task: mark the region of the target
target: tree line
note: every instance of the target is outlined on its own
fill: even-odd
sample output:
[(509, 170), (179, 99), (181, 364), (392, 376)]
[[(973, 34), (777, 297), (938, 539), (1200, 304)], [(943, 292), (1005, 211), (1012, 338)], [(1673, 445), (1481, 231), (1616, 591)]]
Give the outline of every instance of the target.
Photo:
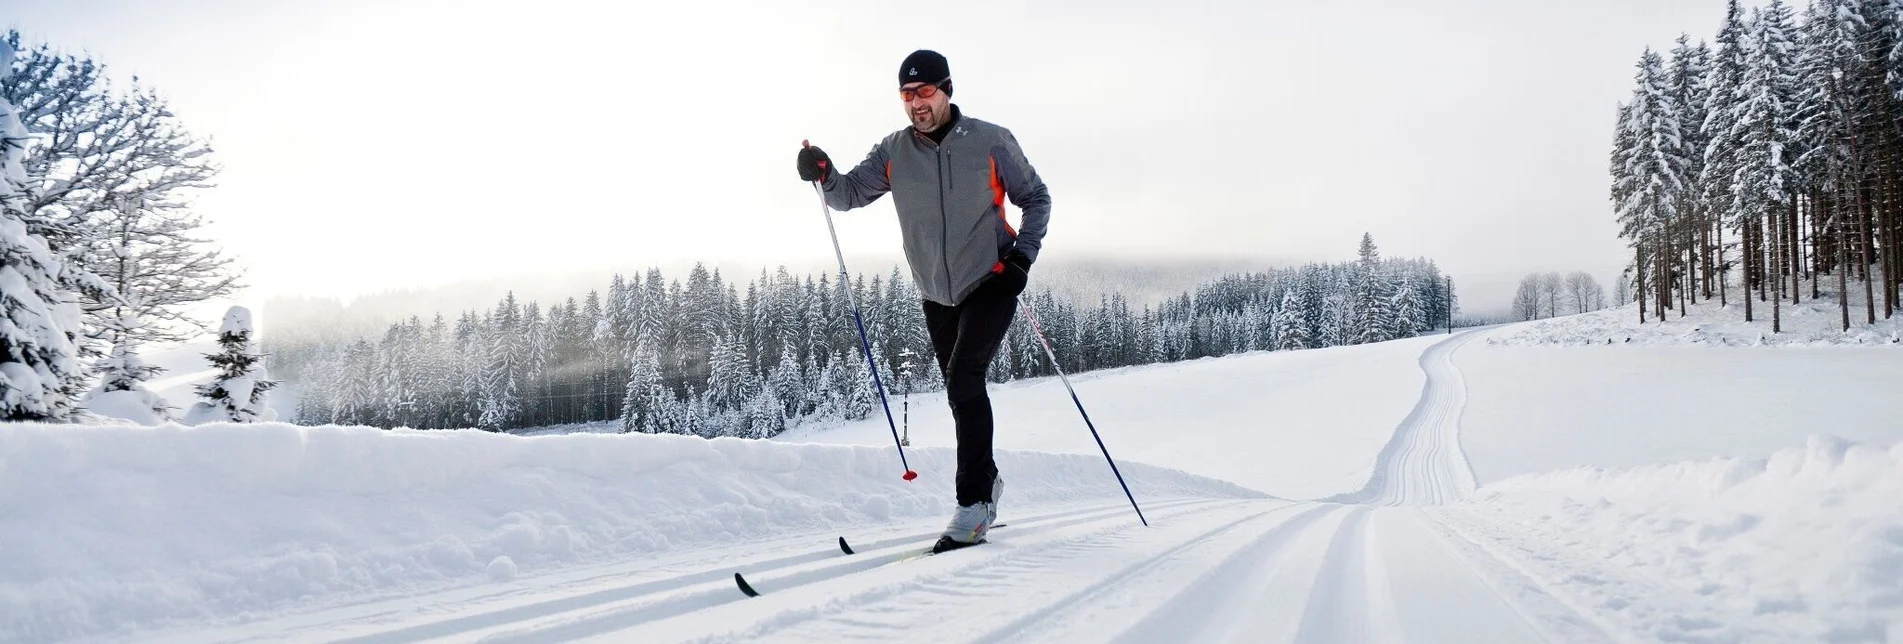
[(1903, 146), (1903, 6), (1886, 0), (1814, 0), (1800, 16), (1781, 0), (1745, 13), (1731, 0), (1713, 47), (1681, 34), (1667, 58), (1648, 47), (1640, 57), (1632, 99), (1619, 105), (1611, 158), (1611, 200), (1634, 259), (1622, 287), (1632, 287), (1642, 323), (1678, 307), (1680, 316), (1701, 297), (1729, 305), (1728, 283), (1735, 269), (1748, 322), (1768, 303), (1774, 333), (1782, 330), (1781, 302), (1832, 296), (1819, 285), (1832, 275), (1845, 331), (1852, 325), (1850, 279), (1857, 279), (1862, 291), (1861, 321), (1874, 325), (1879, 307), (1886, 319), (1896, 312), (1903, 268), (1903, 218), (1898, 214), (1899, 148)]
[[(782, 268), (739, 283), (698, 265), (681, 281), (652, 268), (639, 277), (614, 276), (605, 292), (595, 291), (545, 307), (506, 296), (491, 309), (394, 323), (378, 338), (338, 339), (270, 345), (274, 374), (297, 386), (297, 422), (428, 428), (479, 427), (494, 430), (618, 419), (624, 431), (767, 438), (801, 422), (863, 418), (876, 411), (877, 396), (850, 313), (852, 298), (862, 305), (868, 337), (883, 380), (894, 394), (943, 386), (924, 325), (918, 292), (898, 271), (839, 282), (834, 275), (794, 275)], [(1105, 293), (1094, 304), (1063, 301), (1047, 291), (1025, 294), (1064, 369), (1071, 372), (1210, 357), (1248, 351), (1317, 348), (1410, 337), (1444, 323), (1456, 308), (1451, 283), (1426, 259), (1382, 259), (1370, 236), (1364, 236), (1357, 261), (1222, 276), (1153, 306), (1134, 306), (1119, 293)], [(993, 382), (1055, 374), (1028, 323), (1014, 322), (988, 374)]]
[(1605, 290), (1595, 277), (1582, 271), (1576, 271), (1563, 276), (1557, 272), (1527, 274), (1519, 283), (1511, 308), (1516, 319), (1524, 321), (1589, 312), (1606, 308)]

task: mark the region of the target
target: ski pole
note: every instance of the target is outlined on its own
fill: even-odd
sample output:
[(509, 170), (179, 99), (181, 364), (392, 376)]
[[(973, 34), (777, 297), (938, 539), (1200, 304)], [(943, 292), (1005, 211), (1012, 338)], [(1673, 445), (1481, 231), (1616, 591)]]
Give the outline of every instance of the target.
[(1148, 526), (1139, 506), (1094, 426), (1069, 380), (1061, 368), (1049, 342), (1044, 335), (1028, 301), (1022, 304), (1023, 311), (1054, 369), (1059, 376), (1110, 466), (1118, 481), (1144, 526)]
[[(861, 342), (863, 351), (880, 397), (881, 404), (895, 443), (904, 471), (902, 478), (908, 482), (917, 478), (918, 474), (909, 467), (898, 432), (870, 345), (855, 294), (849, 280), (849, 276), (831, 216), (819, 181), (814, 181), (813, 186), (820, 199), (822, 210), (835, 251), (840, 270), (840, 284), (847, 294), (853, 310), (854, 319)], [(821, 161), (821, 167), (825, 168), (825, 162)], [(803, 140), (803, 148), (808, 145)]]

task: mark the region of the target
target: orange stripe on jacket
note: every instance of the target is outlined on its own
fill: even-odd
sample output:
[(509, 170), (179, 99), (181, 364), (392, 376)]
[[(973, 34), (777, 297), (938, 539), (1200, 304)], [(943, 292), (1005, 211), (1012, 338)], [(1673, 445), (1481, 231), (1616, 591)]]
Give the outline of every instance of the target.
[(1017, 232), (1009, 223), (1005, 215), (1004, 203), (1006, 198), (1006, 194), (998, 173), (995, 157), (990, 157), (989, 161), (990, 165), (990, 185), (994, 194), (993, 205), (1000, 219), (1006, 230), (1013, 238), (1017, 237)]

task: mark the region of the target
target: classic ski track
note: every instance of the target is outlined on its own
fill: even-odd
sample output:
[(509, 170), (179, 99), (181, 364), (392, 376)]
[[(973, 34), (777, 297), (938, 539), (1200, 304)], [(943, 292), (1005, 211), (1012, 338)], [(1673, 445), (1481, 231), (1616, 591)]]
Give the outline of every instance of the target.
[[(1115, 641), (1136, 643), (1159, 641), (1219, 641), (1241, 621), (1259, 621), (1276, 611), (1262, 600), (1274, 601), (1269, 591), (1274, 585), (1296, 582), (1313, 586), (1314, 578), (1303, 580), (1302, 571), (1289, 569), (1306, 567), (1296, 551), (1305, 539), (1312, 543), (1329, 517), (1359, 510), (1353, 507), (1310, 502), (1303, 513), (1260, 533), (1180, 588), (1166, 601), (1141, 614), (1118, 635)], [(1290, 601), (1306, 602), (1306, 593), (1300, 598), (1280, 596), (1281, 617), (1292, 611), (1299, 617), (1301, 604), (1289, 605)], [(1255, 641), (1282, 641), (1270, 633), (1257, 633), (1250, 638)], [(1282, 627), (1290, 630), (1297, 625), (1285, 622)], [(1186, 633), (1186, 626), (1198, 629)]]
[[(1551, 641), (1584, 641), (1588, 639), (1599, 641), (1638, 642), (1625, 629), (1613, 624), (1600, 615), (1577, 602), (1567, 593), (1561, 592), (1531, 575), (1525, 567), (1501, 557), (1497, 550), (1473, 538), (1435, 514), (1421, 511), (1416, 515), (1446, 550), (1454, 554), (1477, 577), (1487, 582), (1494, 593), (1509, 601), (1528, 623), (1538, 629)], [(1533, 609), (1511, 601), (1508, 593), (1502, 591), (1502, 586), (1518, 585), (1532, 591), (1521, 595), (1546, 600), (1557, 606), (1543, 612), (1543, 618), (1535, 618), (1527, 614)], [(1577, 624), (1590, 630), (1586, 632), (1555, 632), (1554, 626)], [(1564, 612), (1560, 615), (1552, 615), (1554, 610)]]
[[(702, 585), (712, 586), (698, 595), (722, 595), (714, 590), (731, 592), (731, 599), (747, 599), (733, 586), (732, 575), (736, 571), (760, 576), (818, 562), (815, 571), (866, 567), (865, 556), (895, 558), (916, 548), (903, 548), (937, 536), (938, 530), (877, 540), (855, 548), (858, 554), (846, 556), (834, 548), (822, 548), (828, 535), (812, 534), (813, 549), (765, 560), (735, 563), (730, 556), (718, 555), (682, 562), (672, 567), (687, 570), (681, 574), (595, 590), (534, 603), (507, 607), (420, 624), (410, 623), (388, 630), (357, 635), (336, 641), (358, 643), (406, 642), (455, 636), (542, 620), (554, 616), (643, 600)], [(1125, 504), (1107, 503), (1097, 506), (1012, 520), (1014, 533), (1042, 531), (1042, 524), (1081, 517), (1087, 520), (1120, 516), (1129, 512)], [(1159, 509), (1214, 503), (1215, 499), (1178, 499), (1157, 504)], [(466, 604), (509, 594), (498, 593), (459, 602)], [(327, 630), (323, 624), (298, 629), (307, 632)], [(357, 622), (361, 616), (341, 618), (332, 624)]]
[(1417, 361), (1425, 376), (1420, 398), (1377, 457), (1368, 482), (1358, 491), (1323, 499), (1341, 503), (1395, 505), (1441, 504), (1460, 500), (1471, 494), (1476, 487), (1470, 466), (1459, 447), (1458, 420), (1467, 400), (1464, 378), (1452, 360), (1453, 353), (1485, 331), (1474, 330), (1463, 332), (1429, 346)]
[[(1369, 532), (1371, 508), (1359, 507), (1352, 510), (1339, 527), (1326, 552), (1322, 569), (1311, 589), (1295, 639), (1299, 642), (1355, 641), (1393, 641), (1399, 637), (1390, 593), (1384, 589), (1384, 571), (1368, 563), (1379, 556)], [(1351, 629), (1345, 633), (1338, 630), (1344, 627)]]
[[(1466, 402), (1466, 384), (1452, 356), (1486, 331), (1475, 329), (1427, 346), (1417, 361), (1425, 376), (1419, 400), (1379, 453), (1367, 484), (1355, 492), (1316, 501), (1178, 499), (1156, 505), (1153, 529), (1136, 528), (1117, 504), (1013, 519), (1009, 537), (992, 545), (908, 563), (902, 574), (887, 566), (912, 554), (938, 531), (901, 535), (853, 544), (858, 554), (847, 557), (817, 538), (812, 551), (740, 563), (721, 562), (716, 554), (670, 565), (682, 574), (356, 637), (354, 641), (382, 642), (440, 638), (493, 641), (651, 640), (748, 641), (767, 639), (890, 639), (942, 624), (958, 628), (932, 630), (939, 639), (986, 641), (1063, 640), (1074, 625), (1123, 641), (1389, 641), (1446, 638), (1473, 626), (1498, 626), (1518, 639), (1633, 642), (1660, 639), (1775, 639), (1662, 582), (1615, 568), (1592, 556), (1455, 507), (1440, 507), (1472, 496), (1477, 484), (1460, 444), (1459, 419)], [(746, 598), (731, 583), (733, 572), (743, 572), (762, 597)], [(1650, 632), (1634, 633), (1634, 611), (1658, 625)], [(1433, 611), (1450, 606), (1479, 608), (1447, 615), (1455, 621), (1436, 620)], [(1409, 593), (1447, 592), (1446, 601), (1394, 591), (1397, 578)], [(1662, 605), (1629, 607), (1658, 598)]]
[[(1610, 638), (1622, 642), (1667, 641), (1778, 641), (1802, 637), (1795, 634), (1766, 631), (1751, 621), (1750, 616), (1720, 612), (1716, 606), (1671, 583), (1636, 570), (1608, 565), (1602, 558), (1539, 539), (1508, 541), (1480, 533), (1500, 530), (1525, 535), (1466, 511), (1438, 508), (1427, 516), (1447, 541), (1463, 544), (1475, 552), (1468, 561), (1488, 564), (1532, 586), (1586, 620)], [(1605, 616), (1607, 611), (1619, 613), (1626, 619), (1616, 621)], [(1647, 625), (1664, 631), (1647, 633), (1640, 630)], [(1560, 575), (1563, 582), (1554, 583), (1553, 576)], [(1535, 552), (1532, 546), (1548, 546)]]
[[(783, 601), (800, 595), (786, 591), (878, 570), (915, 553), (915, 547), (887, 547), (877, 555), (863, 550), (849, 557), (831, 550), (840, 561), (803, 571), (748, 581), (763, 594), (758, 598), (748, 598), (733, 586), (732, 567), (715, 572), (723, 576), (719, 582), (705, 587), (695, 583), (681, 592), (650, 602), (644, 602), (658, 593), (543, 615), (531, 622), (525, 619), (498, 625), (511, 628), (479, 637), (484, 642), (522, 642), (567, 641), (600, 636), (738, 602)], [(1068, 519), (1012, 518), (1011, 542), (1029, 545), (1078, 538), (1061, 531), (1057, 537), (1026, 541), (1026, 537), (1082, 525), (1108, 524), (1084, 534), (1089, 535), (1127, 530), (1134, 517), (1121, 508), (1086, 513), (1059, 513)], [(1157, 513), (1159, 521), (1196, 512), (1211, 504), (1244, 504), (1248, 500), (1190, 499), (1163, 505)], [(986, 562), (1014, 551), (987, 547), (956, 551), (935, 559), (949, 560), (974, 557)]]
[[(771, 639), (787, 630), (827, 619), (844, 624), (843, 613), (897, 612), (946, 611), (946, 601), (928, 601), (934, 596), (963, 596), (957, 582), (975, 578), (984, 579), (987, 586), (1016, 587), (1012, 582), (1020, 578), (1032, 580), (1051, 577), (1052, 568), (1099, 554), (1114, 556), (1116, 543), (1141, 536), (1134, 527), (1118, 526), (1051, 540), (1043, 544), (1021, 544), (1014, 538), (1007, 549), (997, 555), (827, 599), (824, 603), (793, 608), (757, 620), (751, 628), (705, 637), (698, 641), (754, 641)], [(1015, 641), (1025, 639), (1021, 632), (1110, 589), (1126, 588), (1133, 579), (1180, 555), (1252, 523), (1296, 511), (1292, 517), (1279, 520), (1269, 533), (1279, 532), (1304, 518), (1321, 515), (1319, 506), (1300, 503), (1285, 503), (1257, 511), (1248, 511), (1233, 519), (1222, 518), (1215, 527), (1201, 530), (1161, 552), (1093, 574), (1091, 580), (1058, 596), (1037, 600), (1039, 604), (1008, 623), (969, 641)], [(1010, 598), (1012, 609), (1021, 609), (1023, 598)], [(980, 594), (978, 601), (997, 600)]]

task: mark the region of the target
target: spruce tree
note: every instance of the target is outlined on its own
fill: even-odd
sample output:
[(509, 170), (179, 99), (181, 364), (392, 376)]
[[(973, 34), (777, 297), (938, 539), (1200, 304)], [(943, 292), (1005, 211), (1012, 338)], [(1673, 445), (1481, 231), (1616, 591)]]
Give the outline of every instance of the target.
[[(256, 349), (251, 313), (243, 306), (234, 306), (228, 310), (218, 333), (217, 342), (221, 351), (205, 355), (218, 372), (212, 381), (198, 386), (196, 390), (201, 399), (187, 414), (187, 423), (225, 422), (244, 423), (275, 420), (275, 413), (268, 407), (267, 394), (279, 383), (270, 379), (263, 363), (265, 356)], [(361, 409), (370, 405), (359, 391), (359, 399), (353, 402)], [(370, 365), (360, 365), (364, 372), (369, 372)], [(368, 343), (359, 343), (367, 349)]]
[(1301, 307), (1301, 299), (1295, 288), (1285, 290), (1281, 307), (1274, 316), (1275, 349), (1280, 350), (1297, 350), (1309, 348), (1309, 342), (1305, 329)]
[(1614, 176), (1614, 207), (1621, 225), (1621, 237), (1626, 238), (1639, 256), (1650, 261), (1639, 261), (1642, 273), (1649, 272), (1654, 276), (1654, 301), (1661, 311), (1665, 308), (1669, 291), (1661, 282), (1665, 276), (1670, 249), (1669, 232), (1678, 213), (1685, 163), (1677, 110), (1668, 87), (1662, 58), (1647, 47), (1638, 65), (1637, 82), (1624, 127), (1633, 147), (1622, 159), (1625, 165)]
[(1396, 290), (1391, 306), (1393, 313), (1388, 337), (1397, 339), (1414, 337), (1426, 326), (1424, 313), (1418, 293), (1411, 281), (1403, 280)]
[[(79, 348), (75, 340), (80, 331), (81, 313), (73, 294), (61, 288), (62, 263), (55, 259), (44, 237), (29, 230), (26, 205), (30, 198), (28, 177), (22, 165), (28, 134), (13, 104), (0, 97), (0, 421), (66, 421), (75, 413), (77, 398), (85, 377), (78, 359)], [(0, 41), (0, 82), (10, 75), (14, 53), (10, 44)]]

